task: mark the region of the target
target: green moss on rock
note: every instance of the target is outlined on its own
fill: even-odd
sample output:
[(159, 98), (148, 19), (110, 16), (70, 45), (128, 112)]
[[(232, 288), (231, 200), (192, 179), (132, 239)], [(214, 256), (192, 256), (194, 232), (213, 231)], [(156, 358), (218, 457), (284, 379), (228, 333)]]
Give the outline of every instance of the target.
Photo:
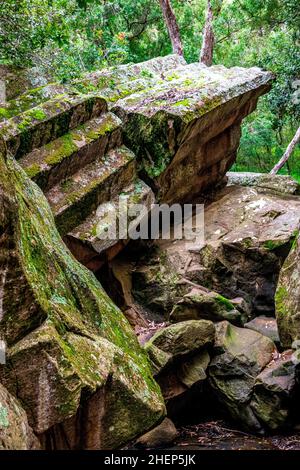
[[(114, 409), (106, 410), (107, 425), (105, 431), (110, 446), (115, 447), (152, 427), (164, 414), (164, 407), (158, 386), (153, 380), (147, 357), (139, 346), (135, 336), (124, 316), (106, 294), (92, 273), (77, 262), (63, 243), (56, 229), (52, 213), (42, 192), (26, 175), (13, 158), (7, 157), (6, 162), (1, 155), (0, 164), (0, 198), (4, 200), (0, 213), (1, 227), (8, 223), (12, 246), (17, 246), (17, 256), (13, 264), (20, 277), (19, 281), (31, 297), (31, 311), (38, 324), (33, 323), (31, 331), (23, 330), (23, 323), (19, 323), (23, 310), (22, 298), (18, 299), (14, 313), (14, 321), (19, 330), (19, 340), (16, 344), (7, 336), (9, 345), (7, 365), (1, 369), (1, 380), (10, 389), (15, 391), (18, 382), (18, 395), (30, 417), (31, 423), (37, 431), (41, 432), (75, 414), (79, 405), (82, 391), (85, 390), (85, 397), (103, 387), (107, 388), (105, 393), (108, 400), (121, 390), (129, 396), (114, 403)], [(45, 395), (46, 411), (41, 406), (39, 395), (48, 391), (52, 399)], [(136, 409), (143, 414), (144, 420), (136, 422)], [(6, 327), (7, 317), (4, 311), (3, 332), (10, 334)], [(7, 305), (7, 286), (4, 286), (4, 310)], [(109, 377), (113, 377), (113, 388), (107, 382)], [(27, 369), (31, 371), (29, 386)], [(36, 306), (40, 313), (36, 316)], [(130, 398), (130, 406), (125, 407)]]

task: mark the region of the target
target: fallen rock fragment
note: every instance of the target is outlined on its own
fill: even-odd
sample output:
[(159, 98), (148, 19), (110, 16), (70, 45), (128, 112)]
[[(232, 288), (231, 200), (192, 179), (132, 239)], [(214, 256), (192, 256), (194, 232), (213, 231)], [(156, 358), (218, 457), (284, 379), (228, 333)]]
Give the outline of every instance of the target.
[(173, 423), (169, 418), (165, 418), (159, 425), (142, 436), (137, 439), (136, 443), (137, 447), (150, 448), (162, 447), (172, 443), (176, 438), (178, 434), (176, 427)]
[(244, 328), (239, 328), (232, 325), (228, 321), (224, 321), (217, 324), (216, 329), (215, 354), (209, 366), (209, 382), (213, 389), (220, 403), (225, 406), (228, 412), (234, 419), (242, 424), (246, 429), (256, 432), (263, 432), (264, 428), (253, 411), (250, 404), (255, 383), (256, 378), (266, 365), (271, 362), (276, 351), (274, 343), (268, 338), (254, 331)]

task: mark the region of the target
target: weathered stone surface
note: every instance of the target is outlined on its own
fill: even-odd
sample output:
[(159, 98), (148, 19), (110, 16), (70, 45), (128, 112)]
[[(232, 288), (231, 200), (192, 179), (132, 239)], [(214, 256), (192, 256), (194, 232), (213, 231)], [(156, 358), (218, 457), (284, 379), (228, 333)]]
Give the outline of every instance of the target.
[[(3, 159), (3, 147), (1, 147), (0, 174), (1, 280), (1, 304), (0, 317), (1, 336), (7, 341), (7, 364), (1, 367), (0, 374), (2, 384), (22, 402), (30, 424), (37, 433), (50, 432), (57, 424), (72, 419), (83, 426), (77, 426), (77, 444), (87, 448), (114, 448), (153, 426), (164, 415), (164, 406), (159, 390), (152, 377), (148, 363), (129, 325), (122, 314), (105, 293), (94, 276), (74, 259), (61, 240), (55, 226), (53, 217), (45, 198), (37, 186), (31, 182), (13, 158)], [(80, 420), (79, 404), (85, 409), (88, 417), (83, 424)], [(81, 431), (85, 436), (81, 441)]]
[(271, 317), (260, 316), (255, 318), (249, 322), (245, 323), (244, 327), (251, 329), (260, 333), (272, 340), (276, 345), (280, 344), (280, 341), (278, 331), (277, 323), (276, 319)]
[(174, 250), (174, 258), (169, 257), (169, 247), (168, 243), (161, 248), (158, 240), (153, 246), (147, 247), (137, 254), (136, 261), (132, 274), (132, 289), (135, 299), (139, 302), (146, 308), (156, 313), (168, 318), (174, 305), (190, 290), (184, 285), (179, 284), (182, 275), (178, 269), (182, 266), (178, 264), (178, 259)]
[(238, 421), (246, 428), (252, 431), (259, 432), (263, 431), (263, 427), (255, 415), (250, 405), (251, 400), (256, 377), (269, 362), (271, 361), (276, 350), (274, 343), (268, 338), (254, 331), (244, 328), (239, 328), (232, 325), (229, 322), (225, 321), (218, 324), (216, 328), (215, 356), (212, 360), (209, 366), (209, 380), (210, 384), (214, 390), (218, 399), (236, 421)]
[(271, 362), (257, 377), (255, 381), (254, 392), (251, 402), (251, 407), (258, 418), (268, 429), (274, 430), (291, 424), (293, 417), (293, 409), (296, 405), (295, 400), (296, 396), (296, 363), (293, 357), (293, 351), (289, 350), (284, 352), (279, 358)]
[(295, 340), (300, 340), (300, 236), (295, 241), (289, 254), (280, 272), (275, 298), (276, 308), (276, 315), (281, 343), (283, 347), (290, 347)]
[[(31, 91), (37, 87), (42, 88), (46, 85), (51, 81), (51, 77), (47, 74), (38, 67), (26, 68), (26, 69), (10, 65), (0, 64), (0, 79), (4, 80), (5, 84), (6, 98), (4, 105), (13, 101), (17, 99), (21, 95), (27, 92), (27, 90)], [(1, 121), (1, 114), (0, 119)]]
[(169, 418), (165, 418), (159, 425), (147, 433), (137, 439), (136, 444), (139, 447), (148, 448), (152, 448), (161, 447), (172, 443), (176, 438), (178, 434), (176, 427), (173, 423)]
[[(124, 65), (86, 75), (83, 79), (76, 80), (63, 88), (63, 95), (58, 95), (54, 85), (48, 85), (49, 102), (43, 102), (45, 93), (40, 90), (41, 104), (30, 109), (15, 104), (15, 109), (24, 110), (21, 115), (7, 119), (3, 133), (12, 150), (19, 156), (29, 151), (28, 144), (23, 142), (25, 138), (30, 141), (35, 137), (36, 144), (32, 148), (48, 143), (49, 139), (42, 142), (38, 139), (32, 129), (36, 127), (35, 116), (48, 115), (48, 110), (56, 104), (63, 106), (64, 102), (72, 102), (72, 106), (81, 100), (84, 93), (97, 100), (105, 99), (111, 109), (124, 120), (125, 144), (135, 152), (144, 172), (152, 179), (161, 199), (167, 202), (189, 198), (220, 182), (235, 159), (240, 137), (240, 125), (243, 118), (255, 109), (258, 97), (269, 90), (272, 79), (272, 75), (257, 68), (245, 69), (236, 67), (229, 69), (219, 65), (210, 68), (198, 63), (188, 65), (179, 56), (167, 56), (139, 64)], [(23, 102), (30, 101), (29, 96), (24, 95)], [(45, 136), (43, 121), (39, 127)], [(184, 183), (189, 180), (189, 187)]]
[(214, 340), (215, 330), (213, 323), (207, 320), (191, 320), (189, 321), (181, 322), (174, 325), (171, 325), (158, 331), (149, 341), (145, 346), (146, 350), (153, 345), (165, 352), (172, 355), (173, 359), (196, 351), (204, 347), (212, 344)]
[(215, 333), (215, 329), (213, 323), (207, 320), (190, 320), (166, 327), (159, 330), (152, 337), (144, 346), (149, 356), (152, 366), (152, 370), (160, 387), (165, 400), (168, 402), (173, 399), (178, 397), (182, 398), (195, 384), (199, 384), (205, 381), (206, 377), (206, 372), (210, 359), (208, 350), (214, 341)]
[(250, 315), (273, 315), (275, 310), (274, 297), (279, 273), (283, 263), (298, 233), (300, 225), (300, 199), (295, 196), (277, 196), (269, 194), (261, 194), (254, 188), (232, 186), (219, 191), (215, 196), (214, 202), (205, 207), (205, 245), (190, 249), (185, 240), (157, 240), (149, 251), (144, 250), (138, 258), (133, 273), (133, 292), (137, 300), (146, 308), (159, 312), (168, 318), (173, 308), (176, 313), (178, 301), (185, 304), (190, 292), (198, 286), (205, 291), (213, 291), (221, 295), (234, 304), (234, 298), (243, 298), (242, 305), (239, 301), (235, 308), (242, 313), (242, 322)]
[[(37, 182), (45, 192), (54, 211), (59, 229), (64, 236), (73, 231), (77, 233), (90, 224), (97, 204), (110, 201), (114, 195), (109, 195), (109, 187), (118, 192), (133, 184), (138, 174), (131, 174), (129, 181), (120, 177), (118, 182), (113, 182), (107, 177), (103, 183), (106, 194), (100, 201), (95, 186), (105, 168), (114, 166), (109, 157), (111, 150), (117, 150), (122, 143), (121, 126), (124, 134), (124, 141), (134, 153), (140, 175), (145, 178), (159, 198), (168, 202), (188, 198), (221, 181), (226, 171), (234, 160), (239, 143), (241, 120), (255, 108), (258, 97), (269, 89), (273, 76), (256, 68), (248, 69), (235, 68), (229, 69), (219, 66), (208, 68), (200, 64), (187, 65), (181, 57), (173, 55), (137, 64), (131, 64), (102, 70), (63, 86), (51, 84), (29, 91), (8, 103), (3, 111), (6, 118), (0, 125), (0, 131), (12, 153), (18, 158), (30, 177)], [(87, 265), (93, 269), (99, 268), (101, 261), (93, 247), (86, 250), (90, 236), (68, 244), (76, 257), (82, 261), (83, 255), (88, 258)], [(113, 256), (122, 248), (123, 243), (116, 243), (108, 256)], [(120, 116), (122, 123), (112, 114), (103, 115), (108, 107)], [(79, 186), (75, 191), (72, 182)], [(103, 171), (99, 167), (100, 156)], [(108, 154), (108, 162), (103, 157)]]
[(227, 320), (239, 324), (245, 323), (247, 316), (237, 310), (232, 302), (226, 298), (215, 292), (205, 292), (204, 290), (193, 288), (190, 292), (183, 297), (174, 307), (170, 315), (170, 322), (178, 322), (186, 320), (199, 319), (207, 319), (213, 321)]
[(260, 192), (264, 192), (278, 194), (283, 194), (300, 195), (300, 184), (295, 180), (291, 177), (286, 175), (273, 175), (261, 173), (247, 172), (228, 172), (226, 175), (228, 179), (228, 185), (236, 185), (253, 187), (257, 188)]
[[(0, 110), (0, 121), (9, 119), (42, 104), (43, 103), (53, 98), (60, 98), (68, 92), (65, 86), (59, 83), (42, 84), (41, 86), (36, 85), (30, 86), (30, 89), (20, 89), (17, 82), (13, 83), (19, 91), (15, 96), (12, 92), (11, 94), (12, 88), (6, 88), (8, 101), (2, 104)], [(10, 82), (11, 86), (12, 82)], [(33, 87), (37, 86), (37, 88)]]
[(0, 383), (0, 450), (31, 450), (40, 448), (39, 442), (29, 425), (26, 414), (20, 404)]
[[(154, 180), (161, 200), (171, 202), (188, 199), (221, 181), (224, 175), (235, 159), (240, 137), (240, 124), (242, 119), (255, 109), (258, 97), (269, 89), (272, 76), (256, 68), (250, 69), (234, 68), (230, 69), (220, 66), (206, 67), (201, 64), (181, 65), (161, 73), (155, 85), (151, 82), (140, 91), (125, 97), (115, 102), (112, 109), (125, 120), (125, 143), (134, 150), (148, 175)], [(188, 187), (185, 181), (189, 181)]]
[(236, 187), (232, 186), (225, 189), (220, 195), (217, 201), (209, 206), (206, 212), (206, 245), (200, 252), (200, 264), (207, 269), (202, 278), (209, 286), (213, 287), (227, 297), (231, 298), (237, 295), (252, 303), (252, 311), (256, 314), (274, 313), (274, 294), (279, 272), (284, 260), (287, 255), (300, 226), (300, 199), (292, 197), (288, 198), (258, 193), (255, 189)]

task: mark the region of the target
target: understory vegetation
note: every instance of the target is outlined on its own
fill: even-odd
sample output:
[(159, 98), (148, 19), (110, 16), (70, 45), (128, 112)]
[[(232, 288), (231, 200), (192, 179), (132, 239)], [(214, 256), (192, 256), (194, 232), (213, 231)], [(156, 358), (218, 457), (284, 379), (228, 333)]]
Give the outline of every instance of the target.
[[(172, 47), (158, 0), (5, 0), (1, 2), (0, 19), (0, 63), (17, 67), (34, 67), (55, 80), (66, 82), (86, 72), (122, 63), (139, 62), (172, 52)], [(240, 66), (248, 67), (258, 66), (276, 73), (276, 82), (271, 92), (260, 101), (257, 111), (245, 120), (238, 159), (234, 170), (268, 172), (281, 157), (299, 125), (300, 109), (300, 60), (299, 47), (300, 13), (298, 0), (212, 0), (212, 8), (216, 12), (213, 24), (215, 36), (213, 64), (222, 64), (227, 67)], [(187, 62), (198, 61), (202, 42), (207, 0), (173, 0), (172, 5), (178, 24)], [(289, 173), (300, 180), (300, 151), (299, 145), (280, 173)]]

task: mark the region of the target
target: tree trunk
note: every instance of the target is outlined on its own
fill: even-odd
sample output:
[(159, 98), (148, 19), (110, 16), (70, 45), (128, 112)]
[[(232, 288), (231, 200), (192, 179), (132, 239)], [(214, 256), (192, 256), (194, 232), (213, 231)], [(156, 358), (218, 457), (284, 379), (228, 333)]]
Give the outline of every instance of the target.
[(203, 36), (203, 41), (201, 50), (200, 55), (200, 62), (208, 66), (212, 65), (213, 56), (213, 52), (215, 40), (213, 29), (213, 12), (210, 0), (208, 0), (207, 5), (207, 11), (205, 24)]
[(183, 56), (183, 48), (181, 40), (180, 33), (176, 18), (170, 2), (170, 0), (159, 0), (165, 21), (168, 30), (172, 45), (173, 51), (176, 54)]
[(286, 151), (282, 157), (279, 161), (274, 167), (271, 171), (270, 174), (276, 174), (284, 165), (288, 160), (300, 139), (300, 127), (299, 127), (295, 135), (290, 143), (287, 148)]

